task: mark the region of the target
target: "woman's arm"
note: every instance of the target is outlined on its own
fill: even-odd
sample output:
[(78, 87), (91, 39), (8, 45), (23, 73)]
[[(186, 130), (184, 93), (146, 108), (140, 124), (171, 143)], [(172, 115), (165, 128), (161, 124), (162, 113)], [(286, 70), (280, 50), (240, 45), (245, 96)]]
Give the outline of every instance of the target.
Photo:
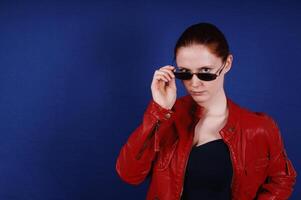
[(268, 132), (268, 137), (270, 149), (270, 161), (268, 171), (268, 178), (266, 182), (262, 185), (257, 196), (257, 200), (285, 200), (289, 198), (293, 190), (293, 187), (296, 181), (297, 174), (293, 166), (286, 153), (280, 131), (275, 121), (271, 117), (267, 116), (269, 125)]
[(149, 172), (152, 166), (152, 162), (155, 158), (156, 152), (160, 151), (160, 139), (163, 135), (168, 134), (173, 121), (174, 115), (173, 109), (169, 110), (162, 107), (158, 104), (155, 101), (151, 100), (144, 114), (142, 123), (136, 129), (130, 136), (127, 141), (123, 146), (121, 150), (117, 159), (116, 166), (116, 170), (119, 176), (126, 182), (134, 185), (138, 185), (145, 179)]

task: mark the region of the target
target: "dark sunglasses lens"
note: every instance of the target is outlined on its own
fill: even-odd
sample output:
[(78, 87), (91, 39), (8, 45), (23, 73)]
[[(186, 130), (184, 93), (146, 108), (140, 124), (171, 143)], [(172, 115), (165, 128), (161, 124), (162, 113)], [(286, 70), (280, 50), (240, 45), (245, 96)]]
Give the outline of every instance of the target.
[(192, 78), (192, 74), (188, 72), (174, 72), (175, 77), (181, 80), (188, 80)]
[(204, 73), (201, 73), (197, 74), (197, 75), (200, 80), (207, 81), (211, 81), (216, 79), (217, 75), (216, 74)]

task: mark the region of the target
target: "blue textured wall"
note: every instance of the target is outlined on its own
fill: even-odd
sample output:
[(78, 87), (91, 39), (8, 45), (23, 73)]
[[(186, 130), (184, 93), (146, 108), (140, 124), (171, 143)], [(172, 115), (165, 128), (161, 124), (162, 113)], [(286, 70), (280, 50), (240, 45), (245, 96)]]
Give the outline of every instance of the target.
[[(300, 117), (300, 81), (301, 71), (300, 60), (301, 56), (300, 37), (301, 4), (291, 1), (256, 2), (252, 1), (174, 1), (170, 3), (142, 1), (29, 1), (0, 1), (0, 8), (0, 191), (0, 200), (55, 200), (144, 199), (148, 182), (136, 187), (125, 184), (118, 177), (115, 171), (115, 161), (120, 149), (130, 134), (141, 121), (144, 110), (151, 97), (150, 84), (154, 70), (163, 65), (171, 64), (173, 48), (178, 37), (186, 27), (194, 23), (206, 21), (214, 23), (224, 31), (234, 55), (234, 63), (231, 71), (226, 78), (225, 85), (227, 94), (236, 102), (255, 111), (267, 112), (277, 121), (282, 133), (288, 154), (299, 174), (301, 165), (299, 157), (301, 136)], [(297, 183), (292, 199), (301, 199), (300, 184)], [(181, 82), (177, 82), (180, 97), (186, 93)]]

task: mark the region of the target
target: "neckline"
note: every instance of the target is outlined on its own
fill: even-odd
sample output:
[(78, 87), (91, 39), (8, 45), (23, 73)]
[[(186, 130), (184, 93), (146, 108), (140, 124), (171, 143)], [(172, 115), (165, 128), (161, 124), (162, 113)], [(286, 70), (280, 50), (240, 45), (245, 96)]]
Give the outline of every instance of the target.
[[(233, 136), (235, 132), (234, 130), (237, 129), (239, 118), (240, 120), (240, 106), (238, 105), (234, 102), (226, 95), (228, 111), (227, 121), (226, 122), (222, 129), (221, 128), (220, 132), (222, 136), (225, 140), (229, 140), (229, 138)], [(196, 121), (200, 119), (202, 116), (203, 107), (202, 107), (195, 102), (191, 95), (187, 95), (187, 97), (193, 105), (191, 111), (192, 115)]]
[(208, 142), (204, 143), (200, 145), (195, 145), (192, 147), (197, 148), (201, 148), (201, 147), (211, 143), (222, 141), (224, 140), (221, 138), (218, 139), (212, 140)]

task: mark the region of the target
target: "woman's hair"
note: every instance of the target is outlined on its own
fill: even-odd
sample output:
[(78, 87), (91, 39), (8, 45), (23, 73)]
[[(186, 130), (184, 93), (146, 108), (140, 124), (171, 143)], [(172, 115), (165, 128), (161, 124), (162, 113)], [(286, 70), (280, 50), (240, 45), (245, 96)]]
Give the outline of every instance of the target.
[(228, 43), (224, 35), (215, 25), (208, 23), (199, 23), (191, 26), (186, 29), (182, 34), (178, 40), (175, 46), (174, 51), (174, 59), (175, 61), (176, 57), (179, 47), (185, 47), (196, 44), (199, 45), (203, 45), (207, 47), (214, 54), (218, 57), (219, 57), (224, 61), (226, 60), (228, 55), (229, 55), (229, 48)]

